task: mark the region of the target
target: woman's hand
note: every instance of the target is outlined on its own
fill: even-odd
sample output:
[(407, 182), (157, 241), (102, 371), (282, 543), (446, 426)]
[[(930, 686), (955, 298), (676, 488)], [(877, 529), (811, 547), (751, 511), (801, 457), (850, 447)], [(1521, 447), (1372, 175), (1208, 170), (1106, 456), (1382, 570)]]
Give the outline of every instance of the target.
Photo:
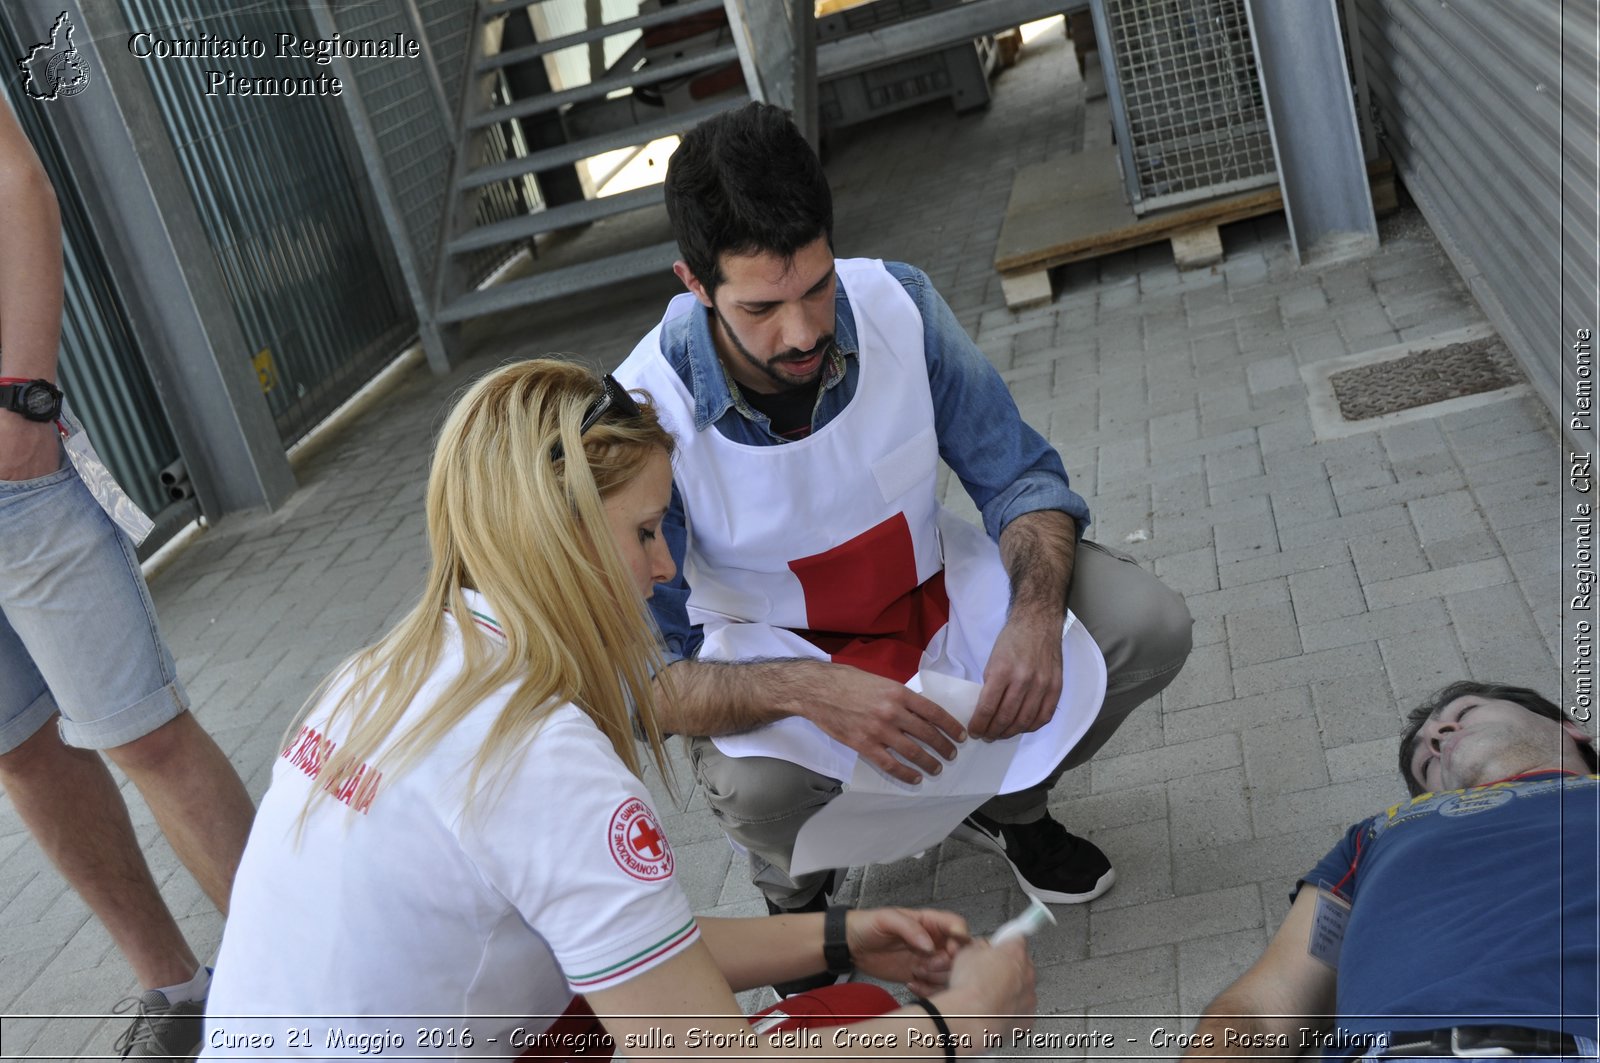
[(956, 954), (949, 974), (949, 989), (974, 1001), (973, 1013), (994, 1016), (1005, 1020), (1007, 1025), (1025, 1029), (1032, 1027), (1037, 1008), (1035, 972), (1027, 951), (1027, 938), (1017, 937), (996, 946), (983, 939), (974, 940)]
[(846, 939), (856, 968), (873, 977), (904, 984), (914, 993), (925, 996), (944, 988), (949, 982), (953, 959), (960, 948), (971, 940), (965, 919), (955, 913), (926, 909), (880, 908), (850, 911), (846, 920)]

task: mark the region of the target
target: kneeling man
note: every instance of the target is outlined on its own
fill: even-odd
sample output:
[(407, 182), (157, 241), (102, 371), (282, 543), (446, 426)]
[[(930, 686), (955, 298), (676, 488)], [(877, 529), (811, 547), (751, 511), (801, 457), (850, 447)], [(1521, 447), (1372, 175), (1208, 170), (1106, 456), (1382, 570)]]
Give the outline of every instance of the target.
[[(1190, 648), (1190, 616), (1181, 598), (1131, 561), (1080, 537), (1090, 517), (1053, 448), (1023, 421), (1005, 384), (919, 269), (895, 262), (834, 259), (831, 191), (817, 157), (782, 110), (757, 102), (710, 119), (688, 133), (670, 161), (665, 198), (682, 256), (674, 269), (687, 288), (615, 374), (626, 386), (647, 388), (678, 440), (673, 503), (663, 526), (680, 575), (650, 600), (672, 663), (663, 671), (662, 726), (691, 737), (694, 769), (724, 830), (751, 855), (752, 877), (775, 911), (825, 907), (829, 873), (791, 874), (791, 855), (802, 824), (841, 792), (841, 780), (777, 758), (728, 756), (709, 739), (800, 716), (883, 772), (914, 784), (952, 757), (965, 729), (941, 707), (904, 686), (936, 644), (983, 688), (969, 730), (982, 740), (1037, 732), (1053, 718), (1063, 687), (1063, 622), (1069, 606), (1104, 655), (1108, 674), (1104, 706), (1087, 732), (1042, 782), (987, 802), (959, 828), (966, 839), (1004, 855), (1023, 889), (1051, 903), (1087, 902), (1113, 884), (1112, 865), (1092, 843), (1070, 834), (1046, 812), (1049, 790), (1061, 773), (1088, 760), (1136, 705), (1158, 693), (1179, 671)], [(942, 458), (983, 513), (983, 531), (942, 511), (936, 493)]]

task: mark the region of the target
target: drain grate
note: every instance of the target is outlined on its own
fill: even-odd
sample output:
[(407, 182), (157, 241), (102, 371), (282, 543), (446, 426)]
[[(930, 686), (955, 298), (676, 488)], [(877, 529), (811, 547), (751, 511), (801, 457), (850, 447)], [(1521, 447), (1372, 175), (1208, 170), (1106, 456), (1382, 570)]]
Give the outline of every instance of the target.
[(1495, 336), (1415, 352), (1396, 359), (1336, 372), (1328, 377), (1343, 420), (1359, 421), (1457, 398), (1502, 389), (1522, 383), (1524, 379), (1505, 343)]

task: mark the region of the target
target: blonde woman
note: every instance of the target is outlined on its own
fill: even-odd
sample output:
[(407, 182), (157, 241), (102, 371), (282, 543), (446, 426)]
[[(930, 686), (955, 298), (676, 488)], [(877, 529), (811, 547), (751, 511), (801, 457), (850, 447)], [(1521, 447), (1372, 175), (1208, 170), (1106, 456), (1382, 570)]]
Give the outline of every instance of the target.
[[(1020, 941), (997, 947), (970, 941), (958, 915), (894, 909), (753, 919), (695, 919), (673, 875), (674, 860), (640, 776), (638, 731), (659, 764), (663, 758), (649, 681), (657, 647), (643, 602), (674, 570), (658, 527), (670, 500), (672, 440), (647, 403), (569, 363), (537, 360), (505, 367), (476, 382), (450, 414), (435, 451), (426, 500), (432, 561), (421, 601), (392, 632), (337, 671), (290, 731), (241, 862), (212, 990), (202, 1058), (337, 1058), (368, 1054), (509, 1057), (529, 1048), (559, 1053), (573, 1022), (548, 1030), (553, 1015), (593, 1012), (629, 1058), (711, 1056), (946, 1058), (982, 1048), (983, 1015), (1030, 1015), (1034, 1009), (1033, 971)], [(753, 1035), (731, 992), (846, 964), (932, 995), (929, 1001), (853, 1026), (845, 1050), (823, 1035), (809, 1050)]]

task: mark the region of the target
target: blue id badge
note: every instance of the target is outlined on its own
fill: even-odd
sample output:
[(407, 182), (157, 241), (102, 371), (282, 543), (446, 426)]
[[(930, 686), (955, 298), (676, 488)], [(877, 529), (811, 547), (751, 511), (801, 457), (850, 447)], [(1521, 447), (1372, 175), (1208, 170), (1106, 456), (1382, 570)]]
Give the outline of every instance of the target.
[(1338, 969), (1340, 955), (1352, 905), (1327, 887), (1318, 886), (1316, 904), (1308, 951), (1312, 957), (1332, 969)]

